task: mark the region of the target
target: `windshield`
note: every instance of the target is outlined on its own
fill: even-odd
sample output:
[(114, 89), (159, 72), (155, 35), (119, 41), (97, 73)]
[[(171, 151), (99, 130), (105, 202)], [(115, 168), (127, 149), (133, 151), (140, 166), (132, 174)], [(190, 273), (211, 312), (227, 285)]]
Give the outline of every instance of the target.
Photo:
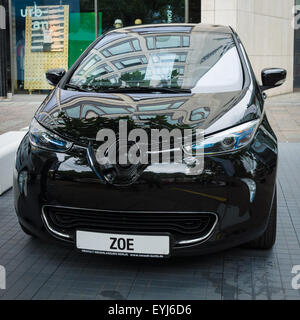
[(196, 93), (225, 92), (241, 90), (243, 85), (243, 72), (239, 56), (231, 34), (199, 31), (194, 31), (191, 26), (186, 32), (166, 32), (154, 33), (140, 32), (135, 29), (110, 32), (100, 40), (84, 59), (75, 71), (69, 81), (69, 88), (79, 88), (89, 91), (99, 91), (107, 89), (118, 89), (133, 88), (140, 89), (171, 88), (177, 90), (189, 90)]

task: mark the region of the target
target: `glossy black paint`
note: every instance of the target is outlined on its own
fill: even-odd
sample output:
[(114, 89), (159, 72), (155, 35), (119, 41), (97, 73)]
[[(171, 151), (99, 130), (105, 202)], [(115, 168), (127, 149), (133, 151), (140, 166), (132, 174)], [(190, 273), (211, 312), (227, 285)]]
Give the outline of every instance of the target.
[(57, 68), (59, 69), (50, 69), (46, 71), (46, 78), (47, 80), (50, 85), (56, 86), (65, 74), (66, 72), (66, 70), (62, 68)]
[[(58, 153), (39, 149), (31, 145), (26, 134), (18, 149), (14, 181), (15, 207), (20, 223), (33, 233), (44, 239), (51, 240), (58, 240), (62, 243), (75, 243), (57, 239), (46, 227), (41, 217), (42, 207), (48, 205), (97, 210), (128, 211), (139, 211), (142, 217), (144, 211), (212, 213), (217, 214), (218, 222), (209, 238), (198, 243), (180, 246), (173, 243), (171, 254), (176, 255), (207, 253), (234, 246), (253, 240), (265, 231), (268, 221), (276, 184), (277, 158), (277, 140), (264, 112), (264, 100), (246, 56), (239, 50), (245, 76), (244, 88), (238, 92), (197, 94), (133, 93), (124, 94), (79, 92), (64, 89), (64, 85), (76, 67), (84, 57), (86, 52), (43, 102), (35, 116), (38, 121), (52, 131), (74, 142), (72, 149), (65, 153)], [(203, 173), (197, 176), (188, 176), (181, 172), (175, 164), (170, 166), (167, 171), (159, 169), (155, 163), (144, 168), (135, 182), (125, 186), (113, 186), (97, 175), (88, 160), (87, 151), (89, 146), (94, 143), (96, 133), (101, 128), (116, 128), (121, 114), (109, 113), (104, 117), (92, 117), (76, 118), (68, 116), (68, 112), (82, 114), (84, 106), (92, 106), (91, 111), (98, 105), (114, 108), (123, 108), (129, 123), (134, 127), (146, 128), (149, 122), (140, 118), (136, 122), (136, 117), (142, 116), (141, 107), (151, 107), (159, 104), (180, 105), (177, 109), (168, 108), (162, 111), (152, 110), (151, 126), (158, 128), (203, 128), (208, 135), (254, 119), (262, 119), (252, 142), (244, 149), (227, 154), (205, 157), (205, 167)], [(216, 30), (233, 34), (234, 40), (240, 47), (239, 38), (231, 29), (224, 27), (204, 26), (204, 30)], [(250, 198), (250, 191), (244, 179), (250, 179), (256, 183), (256, 195), (251, 203)], [(139, 32), (165, 32), (165, 27), (160, 26), (140, 27)], [(24, 172), (24, 185), (20, 188), (18, 177)], [(59, 126), (55, 121), (51, 121), (54, 115), (60, 119)], [(186, 26), (173, 26), (175, 33), (179, 27), (186, 31)], [(197, 114), (202, 116), (193, 118)], [(167, 27), (172, 31), (172, 26)]]
[(286, 70), (281, 68), (266, 68), (268, 69), (263, 69), (261, 74), (262, 80), (262, 85), (261, 89), (264, 90), (265, 90), (277, 87), (281, 85), (285, 82), (287, 74)]

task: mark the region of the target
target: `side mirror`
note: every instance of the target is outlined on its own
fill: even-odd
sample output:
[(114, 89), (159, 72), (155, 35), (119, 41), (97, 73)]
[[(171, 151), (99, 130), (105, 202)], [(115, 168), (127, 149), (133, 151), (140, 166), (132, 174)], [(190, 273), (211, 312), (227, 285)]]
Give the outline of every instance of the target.
[(261, 89), (262, 91), (277, 87), (281, 85), (285, 82), (287, 73), (288, 72), (284, 69), (280, 68), (266, 68), (268, 69), (263, 69), (261, 74), (262, 80), (262, 84)]
[(65, 69), (61, 68), (57, 68), (59, 69), (50, 69), (46, 71), (46, 78), (49, 84), (55, 86), (56, 86), (65, 74), (66, 73)]

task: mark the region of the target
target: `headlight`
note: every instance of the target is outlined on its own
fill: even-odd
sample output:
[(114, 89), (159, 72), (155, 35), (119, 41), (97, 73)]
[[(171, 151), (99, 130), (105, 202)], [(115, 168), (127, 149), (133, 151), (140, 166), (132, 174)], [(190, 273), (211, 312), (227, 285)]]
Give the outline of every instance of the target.
[(238, 150), (250, 143), (254, 135), (259, 124), (260, 119), (257, 119), (232, 128), (226, 130), (209, 136), (204, 138), (200, 143), (195, 144), (190, 147), (184, 147), (184, 151), (189, 154), (202, 153), (202, 152), (206, 155), (211, 155), (224, 153)]
[(58, 152), (62, 152), (66, 151), (72, 147), (73, 143), (67, 141), (55, 134), (49, 131), (45, 128), (39, 124), (35, 118), (33, 118), (33, 119), (30, 126), (29, 133), (29, 139), (32, 145), (36, 146), (37, 147), (49, 150)]

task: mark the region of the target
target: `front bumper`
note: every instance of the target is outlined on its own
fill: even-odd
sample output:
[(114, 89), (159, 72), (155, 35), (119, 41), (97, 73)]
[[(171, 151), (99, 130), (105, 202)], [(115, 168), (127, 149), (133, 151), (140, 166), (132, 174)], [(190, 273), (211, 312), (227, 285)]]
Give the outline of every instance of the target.
[[(97, 222), (84, 227), (95, 231), (126, 232), (148, 232), (154, 233), (169, 232), (173, 238), (170, 255), (199, 254), (212, 252), (239, 245), (259, 237), (266, 229), (275, 188), (277, 165), (277, 140), (271, 134), (267, 135), (263, 125), (258, 130), (255, 140), (247, 148), (235, 153), (222, 156), (205, 158), (205, 168), (200, 176), (189, 176), (176, 172), (159, 172), (149, 169), (143, 173), (135, 183), (127, 187), (117, 187), (110, 185), (99, 179), (89, 165), (83, 148), (75, 149), (65, 154), (49, 152), (31, 147), (26, 136), (23, 140), (18, 151), (14, 182), (15, 207), (20, 223), (33, 233), (41, 238), (74, 245), (74, 231), (81, 226), (76, 222), (73, 229), (57, 225), (47, 215), (46, 208), (66, 208), (69, 215), (81, 211), (86, 219), (91, 211), (94, 215), (111, 212), (114, 217), (120, 216), (120, 221), (109, 216), (110, 223), (104, 228)], [(186, 233), (172, 231), (169, 225), (165, 231), (163, 225), (149, 225), (148, 213), (155, 213), (160, 219), (178, 215), (186, 214), (185, 218), (190, 218), (189, 215), (194, 214), (198, 219), (188, 220)], [(205, 215), (210, 215), (211, 221), (201, 229), (198, 224), (198, 231), (189, 233)], [(135, 213), (138, 223), (134, 227), (127, 222), (126, 214)]]

